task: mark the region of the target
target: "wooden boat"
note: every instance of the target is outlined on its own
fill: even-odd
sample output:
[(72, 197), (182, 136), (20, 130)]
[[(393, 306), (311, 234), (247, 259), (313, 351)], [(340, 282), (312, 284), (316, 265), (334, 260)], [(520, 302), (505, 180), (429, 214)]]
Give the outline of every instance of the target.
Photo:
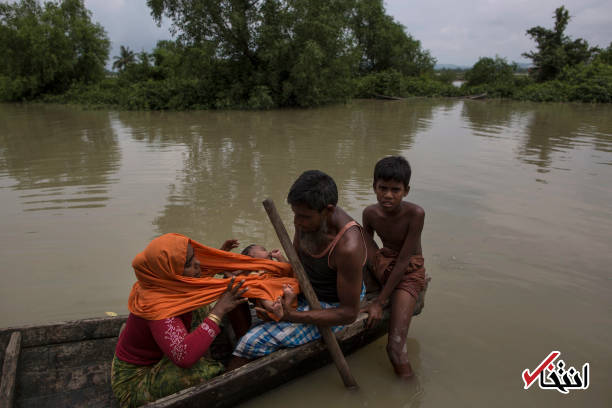
[(484, 99), (487, 97), (487, 93), (485, 91), (485, 93), (474, 95), (470, 95), (463, 97), (466, 99), (475, 100)]
[[(0, 389), (0, 407), (118, 407), (110, 386), (110, 366), (118, 336), (127, 316), (88, 319), (41, 325), (34, 325), (0, 329), (0, 360), (3, 368)], [(151, 407), (186, 407), (195, 406), (218, 407), (232, 406), (249, 398), (260, 394), (294, 378), (327, 364), (332, 360), (322, 341), (316, 341), (296, 348), (280, 350), (213, 379), (200, 385), (183, 390), (147, 405)], [(365, 329), (366, 314), (361, 314), (356, 321), (337, 334), (340, 345), (345, 353), (349, 353), (367, 344), (386, 333), (388, 312), (382, 324), (372, 329)], [(230, 335), (218, 337), (212, 347), (213, 357), (222, 361), (228, 359), (232, 349), (229, 340)], [(338, 377), (338, 387), (342, 387), (342, 381)]]

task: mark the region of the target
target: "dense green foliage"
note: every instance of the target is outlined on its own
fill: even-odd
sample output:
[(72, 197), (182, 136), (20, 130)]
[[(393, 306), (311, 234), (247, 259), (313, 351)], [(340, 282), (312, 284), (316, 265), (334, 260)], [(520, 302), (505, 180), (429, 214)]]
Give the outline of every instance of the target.
[(449, 83), (442, 81), (434, 75), (406, 76), (395, 70), (389, 70), (382, 72), (374, 73), (359, 77), (355, 81), (355, 97), (368, 98), (377, 97), (382, 95), (389, 96), (403, 97), (416, 96), (461, 96), (463, 91)]
[(517, 66), (515, 63), (510, 64), (504, 59), (496, 56), (495, 59), (487, 57), (480, 58), (478, 62), (465, 74), (465, 79), (468, 86), (474, 86), (487, 83), (488, 84), (511, 83), (514, 81), (514, 76), (517, 70)]
[(30, 99), (46, 93), (62, 93), (75, 83), (96, 83), (104, 77), (104, 66), (108, 56), (110, 44), (103, 27), (90, 21), (90, 12), (86, 9), (82, 0), (65, 0), (61, 2), (47, 2), (41, 6), (36, 0), (22, 0), (16, 3), (0, 3), (0, 82), (0, 100), (15, 100)]
[(389, 70), (394, 70), (408, 76), (414, 76), (432, 72), (434, 60), (427, 51), (422, 50), (420, 42), (407, 35), (403, 26), (394, 21), (392, 17), (386, 15), (381, 1), (356, 1), (354, 15), (349, 23), (349, 27), (354, 33), (358, 46), (358, 51), (360, 56), (359, 69), (361, 73), (383, 72)]
[[(386, 14), (382, 0), (203, 0), (196, 4), (179, 0), (147, 0), (155, 21), (170, 19), (177, 41), (161, 41), (151, 53), (142, 52), (137, 54), (122, 45), (120, 55), (114, 57), (113, 69), (119, 70), (117, 76), (88, 81), (72, 77), (65, 87), (45, 88), (29, 94), (21, 93), (18, 98), (44, 97), (47, 101), (69, 101), (99, 105), (117, 105), (131, 109), (245, 108), (268, 108), (282, 106), (313, 106), (346, 100), (355, 96), (360, 79), (381, 73), (399, 73), (402, 78), (401, 92), (411, 89), (419, 94), (423, 92), (420, 88), (437, 88), (424, 80), (423, 85), (410, 87), (408, 78), (431, 75), (435, 61), (419, 42), (407, 34), (402, 26)], [(75, 0), (45, 3), (45, 8), (62, 7), (69, 3), (83, 4)], [(19, 7), (42, 9), (35, 0), (21, 0)]]
[(605, 64), (612, 65), (612, 41), (607, 48), (602, 50), (603, 49), (597, 49), (595, 52), (595, 59), (594, 57), (595, 62), (597, 62)]
[[(169, 18), (179, 38), (172, 52), (181, 56), (175, 59), (182, 60), (180, 76), (213, 81), (209, 86), (215, 93), (213, 106), (265, 107), (270, 106), (312, 106), (345, 100), (353, 96), (354, 80), (362, 75), (389, 70), (394, 70), (406, 75), (417, 75), (432, 71), (434, 61), (429, 54), (421, 49), (420, 43), (405, 33), (404, 28), (386, 14), (381, 0), (269, 0), (255, 1), (233, 0), (203, 0), (196, 9), (181, 0), (147, 0), (155, 19)], [(166, 78), (173, 75), (173, 69), (165, 69)], [(183, 58), (198, 53), (199, 59)], [(211, 106), (211, 101), (206, 101), (206, 106)]]
[[(534, 67), (527, 73), (500, 57), (482, 57), (470, 70), (432, 70), (436, 60), (386, 12), (382, 0), (201, 0), (196, 3), (179, 0), (146, 0), (155, 20), (169, 19), (177, 41), (160, 41), (152, 52), (135, 52), (122, 45), (112, 65), (116, 73), (103, 72), (110, 45), (103, 28), (92, 22), (82, 0), (57, 0), (51, 1), (21, 0), (10, 4), (0, 3), (0, 49), (5, 58), (0, 59), (0, 100), (37, 100), (98, 106), (117, 106), (126, 109), (265, 109), (288, 106), (309, 107), (341, 101), (356, 97), (460, 96), (486, 93), (490, 97), (543, 101), (612, 102), (612, 43), (606, 49), (592, 48), (583, 39), (573, 40), (564, 34), (570, 18), (564, 7), (556, 9), (554, 29), (534, 27), (526, 31), (536, 42), (537, 49), (524, 55), (532, 59)], [(451, 85), (457, 78), (466, 80), (461, 88)]]

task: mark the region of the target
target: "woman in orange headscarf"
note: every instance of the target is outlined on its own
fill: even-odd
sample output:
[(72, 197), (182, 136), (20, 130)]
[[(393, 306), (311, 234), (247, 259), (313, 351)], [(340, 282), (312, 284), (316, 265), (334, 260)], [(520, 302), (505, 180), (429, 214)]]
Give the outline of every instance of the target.
[[(282, 295), (284, 285), (288, 284), (299, 291), (297, 281), (292, 277), (289, 264), (266, 259), (255, 258), (207, 247), (180, 234), (166, 234), (155, 239), (139, 254), (135, 257), (132, 263), (137, 279), (130, 294), (128, 305), (130, 312), (125, 328), (119, 337), (112, 366), (111, 383), (114, 392), (122, 406), (138, 406), (194, 385), (217, 375), (223, 371), (223, 365), (219, 362), (203, 357), (220, 330), (219, 325), (224, 316), (249, 298), (275, 300)], [(265, 271), (268, 273), (243, 276), (236, 285), (233, 279), (212, 278), (215, 274), (232, 270), (251, 271)], [(189, 332), (192, 322), (192, 311), (216, 301), (206, 318), (193, 331)]]

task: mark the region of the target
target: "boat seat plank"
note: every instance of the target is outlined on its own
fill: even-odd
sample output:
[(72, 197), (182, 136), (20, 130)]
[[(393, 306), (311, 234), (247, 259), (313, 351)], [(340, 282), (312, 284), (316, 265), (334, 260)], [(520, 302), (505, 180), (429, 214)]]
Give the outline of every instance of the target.
[(18, 398), (22, 395), (46, 395), (95, 386), (110, 384), (110, 368), (114, 353), (116, 339), (111, 338), (86, 341), (29, 348), (23, 350), (20, 360), (20, 368), (17, 378), (18, 389), (17, 390)]
[(8, 345), (4, 354), (4, 359), (2, 367), (2, 374), (0, 388), (0, 408), (11, 408), (14, 400), (17, 369), (18, 365), (21, 346), (21, 332), (13, 332), (10, 338)]
[(47, 371), (42, 370), (29, 372), (27, 376), (20, 377), (17, 392), (17, 399), (30, 395), (43, 395), (48, 397), (54, 394), (60, 394), (80, 389), (104, 385), (108, 386), (110, 391), (110, 378), (111, 362), (101, 364), (87, 365), (77, 368), (63, 368)]

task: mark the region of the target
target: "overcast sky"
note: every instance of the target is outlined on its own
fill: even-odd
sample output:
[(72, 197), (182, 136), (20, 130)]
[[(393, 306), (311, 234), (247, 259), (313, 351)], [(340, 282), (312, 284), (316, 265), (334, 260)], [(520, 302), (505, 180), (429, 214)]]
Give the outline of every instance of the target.
[[(573, 38), (584, 38), (592, 45), (607, 47), (612, 40), (612, 1), (605, 0), (549, 0), (387, 0), (385, 4), (388, 14), (405, 26), (407, 32), (422, 43), (422, 47), (429, 50), (439, 63), (471, 66), (482, 56), (492, 57), (496, 55), (518, 62), (527, 62), (520, 54), (534, 49), (534, 44), (525, 33), (528, 28), (538, 25), (551, 28), (553, 24), (553, 13), (556, 8), (563, 4), (570, 12), (571, 18), (566, 34)], [(120, 45), (129, 46), (133, 51), (151, 50), (159, 39), (170, 39), (169, 22), (165, 21), (161, 28), (154, 23), (145, 0), (85, 0), (86, 7), (93, 12), (93, 20), (104, 26), (112, 42), (111, 57), (117, 55)]]

